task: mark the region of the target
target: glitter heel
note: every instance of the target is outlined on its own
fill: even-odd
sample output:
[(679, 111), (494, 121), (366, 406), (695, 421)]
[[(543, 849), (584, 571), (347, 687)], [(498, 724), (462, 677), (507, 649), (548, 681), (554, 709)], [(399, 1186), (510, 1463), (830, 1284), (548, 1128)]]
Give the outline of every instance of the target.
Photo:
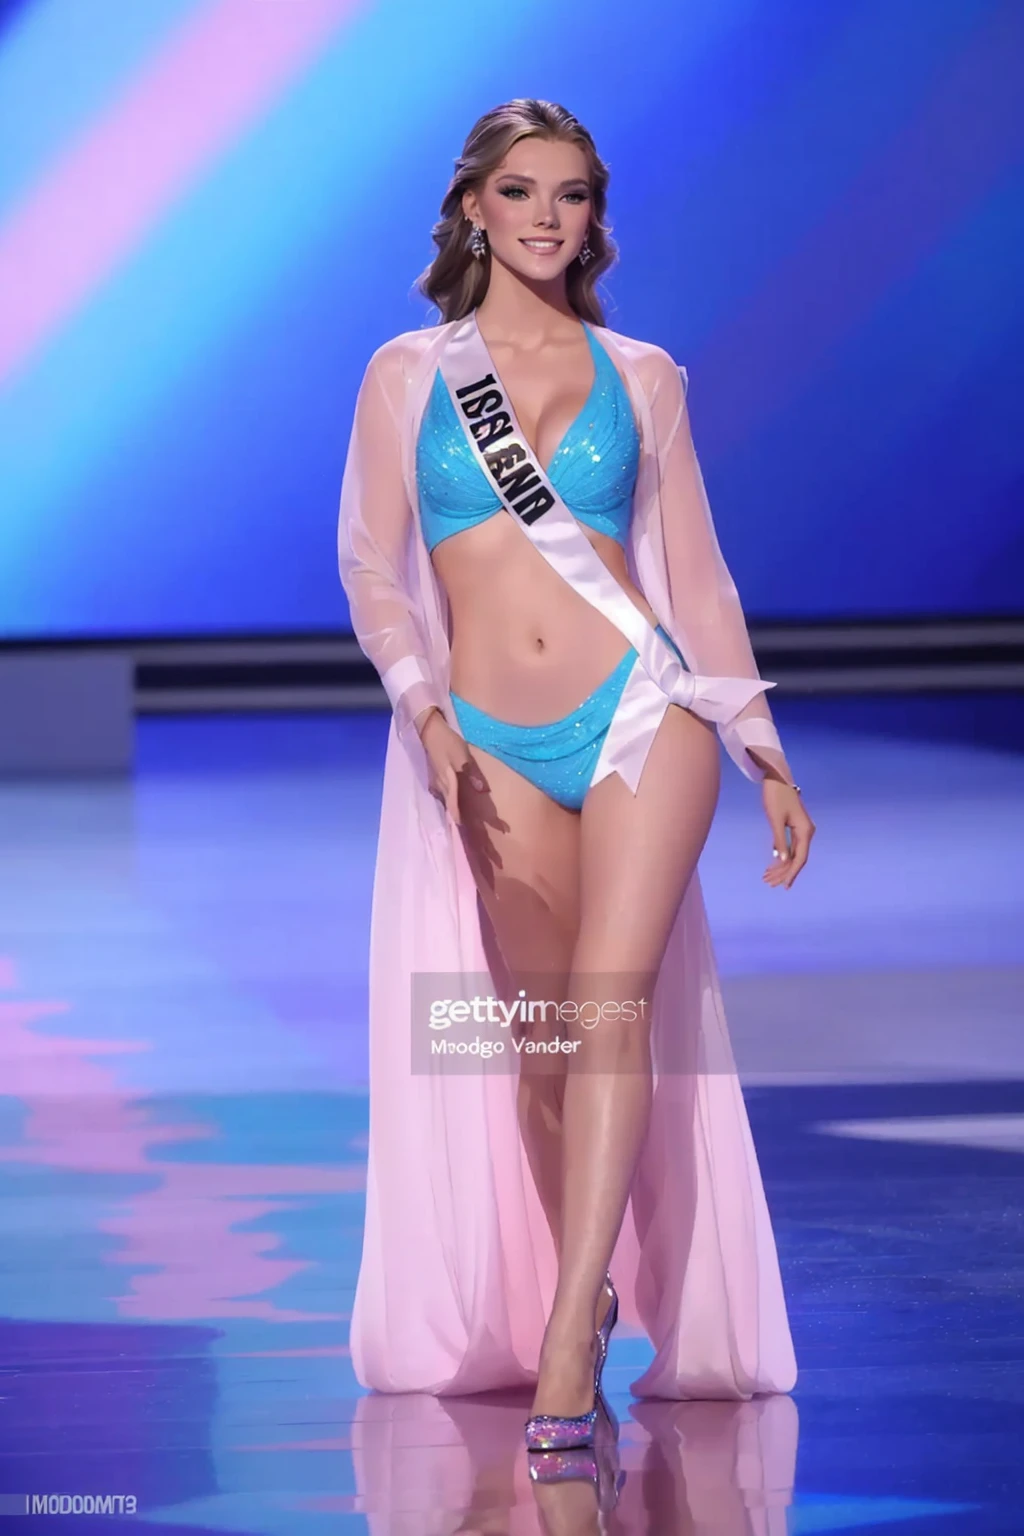
[(607, 1422), (599, 1414), (593, 1445), (564, 1451), (551, 1451), (535, 1453), (528, 1458), (529, 1478), (534, 1484), (548, 1486), (580, 1481), (590, 1484), (596, 1497), (599, 1522), (597, 1529), (600, 1534), (607, 1530), (602, 1516), (616, 1508), (625, 1477), (620, 1465), (616, 1433), (609, 1424), (606, 1433), (601, 1434), (601, 1426)]
[(526, 1421), (525, 1432), (527, 1448), (535, 1452), (568, 1452), (593, 1447), (598, 1411), (602, 1406), (613, 1432), (618, 1429), (618, 1421), (602, 1391), (602, 1378), (610, 1337), (618, 1318), (618, 1297), (609, 1275), (604, 1283), (612, 1298), (601, 1325), (596, 1331), (596, 1350), (594, 1370), (594, 1407), (587, 1412), (579, 1416), (534, 1415)]
[(605, 1288), (610, 1293), (611, 1301), (601, 1325), (597, 1332), (597, 1354), (595, 1362), (595, 1404), (603, 1406), (612, 1428), (618, 1430), (618, 1420), (602, 1388), (602, 1374), (607, 1358), (611, 1334), (618, 1320), (619, 1304), (614, 1285), (609, 1274), (605, 1281)]
[(556, 1452), (578, 1450), (593, 1446), (598, 1410), (596, 1406), (580, 1416), (535, 1415), (528, 1418), (525, 1427), (526, 1448), (532, 1452)]

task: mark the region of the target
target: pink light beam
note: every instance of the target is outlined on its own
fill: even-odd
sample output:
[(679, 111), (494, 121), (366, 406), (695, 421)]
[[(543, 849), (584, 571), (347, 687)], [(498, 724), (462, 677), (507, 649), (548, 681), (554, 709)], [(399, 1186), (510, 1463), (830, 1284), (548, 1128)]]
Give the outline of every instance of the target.
[(183, 24), (117, 100), (58, 158), (0, 228), (0, 382), (24, 362), (117, 266), (214, 157), (224, 152), (302, 70), (340, 26), (362, 8), (363, 0), (213, 0)]

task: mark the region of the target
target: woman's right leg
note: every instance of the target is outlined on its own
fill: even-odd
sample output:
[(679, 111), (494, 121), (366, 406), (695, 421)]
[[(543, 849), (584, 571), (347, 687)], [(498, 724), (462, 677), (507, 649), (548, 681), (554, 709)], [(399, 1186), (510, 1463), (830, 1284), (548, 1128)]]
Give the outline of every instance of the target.
[[(470, 748), (488, 788), (475, 791), (465, 777), (460, 787), (461, 838), (506, 971), (506, 983), (514, 996), (520, 984), (535, 996), (539, 977), (544, 976), (544, 995), (564, 996), (579, 928), (579, 815), (562, 806), (505, 763), (477, 746)], [(517, 1104), (520, 1129), (533, 1177), (557, 1251), (561, 1249), (561, 1121), (565, 1071), (562, 1058), (519, 1056)], [(599, 1302), (599, 1316), (607, 1302)]]

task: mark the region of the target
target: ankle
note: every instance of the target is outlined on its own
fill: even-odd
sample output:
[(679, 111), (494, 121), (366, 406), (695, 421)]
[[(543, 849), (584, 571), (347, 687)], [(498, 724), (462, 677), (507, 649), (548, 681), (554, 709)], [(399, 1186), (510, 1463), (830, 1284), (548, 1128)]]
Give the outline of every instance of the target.
[(572, 1349), (584, 1349), (595, 1341), (595, 1323), (593, 1310), (580, 1310), (577, 1306), (560, 1308), (556, 1305), (551, 1314), (545, 1332), (545, 1342)]
[(603, 1274), (595, 1289), (575, 1284), (561, 1292), (556, 1286), (551, 1313), (552, 1319), (574, 1320), (581, 1329), (587, 1319), (592, 1320), (607, 1305), (610, 1295), (606, 1283), (606, 1278)]

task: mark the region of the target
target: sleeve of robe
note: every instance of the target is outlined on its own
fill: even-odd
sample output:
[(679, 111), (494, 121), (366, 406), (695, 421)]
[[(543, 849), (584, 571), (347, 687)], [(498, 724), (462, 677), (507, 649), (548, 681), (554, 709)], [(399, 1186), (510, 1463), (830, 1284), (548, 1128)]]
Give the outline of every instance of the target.
[[(691, 672), (712, 676), (760, 679), (737, 589), (722, 555), (693, 441), (686, 401), (686, 374), (663, 349), (654, 349), (644, 363), (645, 387), (651, 407), (658, 450), (662, 533), (671, 598), (680, 632), (675, 636)], [(793, 781), (765, 693), (759, 693), (718, 731), (726, 751), (747, 777), (758, 782), (765, 777), (765, 763), (782, 775), (788, 784)]]
[(408, 572), (413, 555), (414, 519), (402, 476), (401, 423), (407, 385), (400, 350), (387, 343), (370, 360), (359, 390), (342, 484), (338, 530), (338, 552), (341, 581), (347, 596), (353, 630), (360, 647), (376, 668), (391, 704), (400, 737), (415, 729), (416, 718), (433, 704), (443, 710), (441, 691), (431, 672), (422, 618), (411, 594)]

